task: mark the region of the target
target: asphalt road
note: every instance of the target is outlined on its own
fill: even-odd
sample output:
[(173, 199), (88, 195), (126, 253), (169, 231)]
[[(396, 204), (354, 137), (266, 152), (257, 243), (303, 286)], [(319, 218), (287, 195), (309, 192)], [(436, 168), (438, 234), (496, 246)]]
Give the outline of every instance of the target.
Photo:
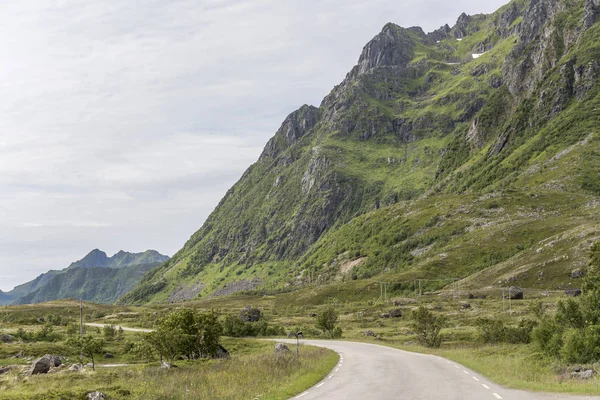
[[(305, 400), (318, 399), (334, 400), (367, 399), (380, 400), (497, 400), (553, 400), (557, 399), (600, 400), (600, 396), (581, 396), (535, 393), (506, 389), (491, 382), (473, 371), (451, 361), (435, 356), (412, 353), (372, 344), (336, 341), (302, 340), (301, 343), (333, 349), (340, 355), (339, 363), (325, 379), (310, 389), (293, 398)], [(295, 344), (295, 339), (278, 341)], [(293, 346), (289, 348), (294, 351)]]
[[(121, 328), (125, 331), (136, 332), (142, 332), (147, 333), (152, 332), (152, 329), (133, 328), (125, 327), (126, 326), (113, 325), (115, 329), (117, 329)], [(106, 326), (108, 324), (90, 323), (85, 323), (86, 326), (102, 328)]]

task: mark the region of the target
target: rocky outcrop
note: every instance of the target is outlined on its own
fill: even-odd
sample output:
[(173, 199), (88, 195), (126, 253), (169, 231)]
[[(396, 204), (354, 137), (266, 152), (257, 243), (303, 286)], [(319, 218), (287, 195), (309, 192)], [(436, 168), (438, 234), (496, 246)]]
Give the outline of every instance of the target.
[(284, 121), (275, 135), (267, 144), (264, 149), (260, 159), (274, 159), (286, 149), (297, 142), (314, 128), (319, 119), (319, 109), (313, 106), (304, 105), (298, 110), (290, 114)]
[(102, 392), (98, 391), (94, 391), (96, 392), (91, 392), (87, 394), (87, 399), (90, 400), (104, 400), (106, 399), (106, 395)]
[(520, 28), (520, 23), (515, 26), (512, 24), (521, 16), (521, 12), (517, 3), (512, 1), (505, 10), (501, 14), (498, 23), (498, 31), (501, 37), (507, 37), (518, 32)]
[(405, 29), (391, 23), (385, 25), (381, 32), (365, 46), (359, 59), (358, 64), (351, 73), (353, 79), (360, 75), (365, 74), (376, 68), (383, 67), (405, 67), (412, 60), (414, 53), (413, 48), (414, 44), (412, 39), (408, 34)]
[(595, 60), (594, 60), (585, 65), (574, 66), (574, 73), (573, 78), (574, 80), (572, 89), (574, 94), (578, 100), (582, 100), (597, 83), (597, 81), (600, 71), (600, 64)]
[(428, 37), (433, 41), (438, 42), (447, 38), (450, 34), (452, 29), (451, 28), (448, 24), (445, 24), (445, 25), (434, 31), (428, 34)]
[(600, 0), (586, 0), (584, 8), (583, 25), (584, 29), (588, 29), (595, 23), (596, 23), (600, 14)]
[(470, 27), (469, 25), (471, 21), (471, 17), (465, 13), (462, 13), (459, 17), (456, 24), (452, 29), (453, 35), (458, 39), (462, 39), (466, 36), (470, 34)]

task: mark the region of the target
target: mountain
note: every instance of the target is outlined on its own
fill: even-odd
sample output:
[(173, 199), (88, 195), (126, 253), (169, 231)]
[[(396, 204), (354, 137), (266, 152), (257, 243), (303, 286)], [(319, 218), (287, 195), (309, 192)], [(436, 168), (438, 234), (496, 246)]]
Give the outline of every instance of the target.
[(222, 295), (260, 287), (281, 288), (379, 276), (402, 287), (417, 279), (463, 280), (466, 288), (511, 285), (558, 289), (578, 285), (569, 272), (587, 265), (587, 247), (599, 238), (598, 209), (600, 202), (600, 86), (600, 0), (514, 0), (491, 15), (461, 15), (453, 27), (446, 25), (426, 35), (420, 27), (402, 28), (390, 22), (365, 46), (357, 64), (317, 107), (305, 105), (289, 115), (259, 157), (225, 196), (204, 224), (170, 260), (147, 274), (135, 289), (121, 299), (122, 303), (178, 301), (203, 296)]
[(79, 267), (71, 268), (52, 277), (47, 283), (36, 290), (17, 299), (13, 304), (29, 304), (67, 298), (75, 298), (98, 303), (113, 303), (120, 297), (133, 288), (147, 272), (159, 265), (159, 263), (151, 263), (147, 264), (136, 264), (125, 266), (121, 268), (97, 267)]
[[(14, 302), (20, 304), (83, 296), (85, 300), (100, 302), (112, 302), (135, 286), (144, 273), (164, 262), (170, 258), (153, 250), (149, 250), (141, 253), (131, 253), (120, 251), (110, 258), (102, 251), (95, 249), (81, 259), (62, 270), (52, 270), (42, 274), (33, 280), (18, 286), (6, 293), (0, 293), (0, 304), (10, 304)], [(90, 271), (90, 280), (84, 279), (87, 273), (83, 270), (93, 268), (96, 275)], [(109, 271), (109, 269), (128, 269), (125, 271)], [(96, 292), (100, 289), (106, 292)], [(117, 279), (124, 279), (120, 283)], [(95, 287), (89, 284), (94, 283)]]
[(107, 256), (105, 252), (95, 249), (90, 252), (82, 259), (72, 263), (68, 268), (76, 268), (81, 267), (85, 268), (94, 267), (120, 268), (125, 266), (134, 265), (156, 263), (161, 263), (167, 261), (168, 257), (161, 254), (154, 250), (148, 250), (142, 253), (130, 253), (121, 250), (110, 258)]

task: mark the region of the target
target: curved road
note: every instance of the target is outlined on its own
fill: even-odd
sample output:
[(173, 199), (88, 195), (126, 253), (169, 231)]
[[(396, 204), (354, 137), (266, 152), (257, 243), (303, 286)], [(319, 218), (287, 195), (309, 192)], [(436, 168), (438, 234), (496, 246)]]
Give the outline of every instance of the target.
[[(294, 399), (311, 400), (323, 399), (332, 400), (368, 399), (377, 400), (399, 399), (404, 400), (517, 400), (554, 400), (559, 399), (600, 400), (600, 396), (579, 396), (537, 393), (506, 389), (491, 382), (480, 375), (458, 364), (436, 356), (413, 353), (373, 344), (337, 341), (304, 340), (300, 343), (333, 349), (340, 355), (339, 363), (325, 379), (310, 389), (294, 397)], [(295, 340), (277, 340), (282, 342), (295, 344)]]
[[(408, 352), (380, 345), (356, 342), (316, 340), (302, 340), (300, 344), (305, 344), (327, 348), (335, 351), (341, 356), (338, 364), (326, 378), (315, 386), (293, 398), (307, 400), (438, 400), (600, 400), (600, 396), (578, 396), (530, 392), (508, 389), (495, 384), (471, 370), (449, 360), (436, 356)], [(126, 331), (143, 332), (151, 332), (151, 329), (121, 327)], [(273, 340), (295, 345), (295, 339)], [(85, 325), (103, 328), (105, 324), (89, 323)]]

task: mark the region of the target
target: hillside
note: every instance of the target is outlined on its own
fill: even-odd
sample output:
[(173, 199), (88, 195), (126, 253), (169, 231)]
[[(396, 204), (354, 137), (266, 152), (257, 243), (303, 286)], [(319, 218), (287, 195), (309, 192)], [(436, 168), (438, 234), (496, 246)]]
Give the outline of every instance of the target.
[(97, 303), (113, 303), (120, 297), (132, 289), (148, 271), (158, 266), (158, 262), (148, 264), (134, 264), (120, 268), (98, 267), (76, 267), (57, 274), (51, 278), (48, 282), (38, 289), (16, 300), (13, 304), (30, 304), (62, 299), (74, 298)]
[[(417, 278), (464, 280), (463, 284), (479, 287), (513, 284), (559, 289), (579, 284), (570, 277), (572, 270), (586, 266), (588, 245), (599, 237), (598, 210), (600, 190), (599, 81), (600, 71), (600, 2), (596, 0), (514, 0), (491, 15), (461, 15), (453, 28), (447, 25), (426, 35), (420, 27), (403, 28), (389, 22), (364, 48), (357, 65), (317, 108), (305, 105), (288, 116), (258, 159), (231, 188), (204, 224), (172, 259), (146, 275), (138, 287), (120, 301), (128, 303), (175, 301), (265, 287), (274, 289), (378, 276), (388, 281), (409, 282)], [(449, 281), (431, 284), (441, 288)]]
[[(95, 249), (79, 260), (70, 264), (70, 266), (62, 270), (52, 270), (40, 275), (33, 280), (17, 286), (11, 291), (0, 294), (0, 304), (10, 304), (14, 302), (20, 304), (65, 298), (78, 297), (83, 294), (86, 300), (102, 302), (112, 302), (135, 286), (145, 272), (170, 258), (153, 250), (149, 250), (141, 253), (131, 253), (120, 251), (110, 258), (102, 251)], [(98, 274), (91, 282), (108, 290), (106, 294), (96, 293), (97, 288), (90, 286), (89, 282), (81, 279), (86, 273), (83, 269), (103, 267), (100, 271), (104, 271), (106, 281), (102, 281), (102, 274)], [(117, 269), (130, 267), (127, 271), (108, 271), (105, 269)], [(124, 279), (122, 283), (114, 280), (119, 277)]]

